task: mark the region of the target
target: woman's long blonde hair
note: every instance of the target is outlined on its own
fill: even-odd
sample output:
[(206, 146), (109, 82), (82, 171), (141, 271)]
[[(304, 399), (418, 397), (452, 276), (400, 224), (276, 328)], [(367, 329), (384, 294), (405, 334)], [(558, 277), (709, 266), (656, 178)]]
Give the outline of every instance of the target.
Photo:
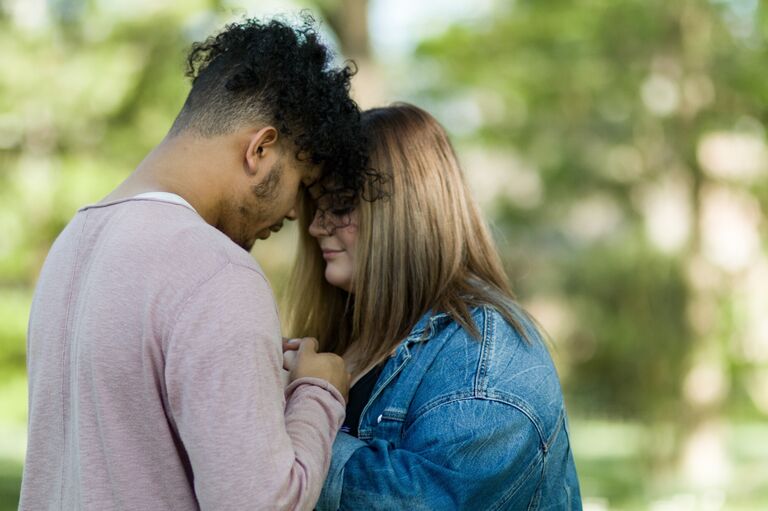
[(325, 264), (317, 242), (307, 232), (315, 211), (308, 196), (300, 207), (300, 247), (286, 295), (289, 335), (317, 337), (322, 350), (343, 354), (354, 341), (357, 352), (362, 354), (359, 367), (365, 367), (387, 356), (408, 334), (422, 316), (429, 311), (446, 312), (475, 337), (480, 337), (469, 308), (486, 304), (496, 309), (527, 340), (529, 336), (522, 323), (525, 314), (515, 301), (495, 245), (467, 186), (452, 146), (444, 129), (430, 114), (415, 106), (402, 103), (363, 112), (363, 122), (370, 145), (370, 165), (386, 177), (386, 197), (372, 202), (361, 200), (357, 206), (358, 230), (352, 292), (348, 293), (327, 283), (324, 277)]

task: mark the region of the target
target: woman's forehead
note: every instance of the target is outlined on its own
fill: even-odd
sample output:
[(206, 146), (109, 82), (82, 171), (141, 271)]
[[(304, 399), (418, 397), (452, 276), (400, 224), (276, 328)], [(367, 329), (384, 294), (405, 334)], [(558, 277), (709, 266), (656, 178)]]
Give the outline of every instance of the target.
[(349, 189), (338, 187), (326, 182), (321, 182), (313, 185), (307, 189), (308, 195), (312, 204), (320, 209), (348, 208), (353, 207), (356, 203), (356, 196)]

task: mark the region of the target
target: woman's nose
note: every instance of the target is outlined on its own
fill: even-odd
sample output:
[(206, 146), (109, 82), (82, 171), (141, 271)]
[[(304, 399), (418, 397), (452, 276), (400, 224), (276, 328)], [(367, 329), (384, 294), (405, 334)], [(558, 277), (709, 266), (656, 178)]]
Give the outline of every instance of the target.
[(314, 237), (320, 237), (328, 235), (328, 231), (325, 226), (325, 223), (321, 219), (323, 215), (318, 212), (316, 212), (310, 225), (309, 226), (309, 234)]

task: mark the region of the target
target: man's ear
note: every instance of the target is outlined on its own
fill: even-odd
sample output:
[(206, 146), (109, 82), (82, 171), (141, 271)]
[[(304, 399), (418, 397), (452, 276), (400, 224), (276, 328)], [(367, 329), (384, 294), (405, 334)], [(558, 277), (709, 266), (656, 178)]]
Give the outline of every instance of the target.
[(247, 145), (244, 162), (244, 169), (247, 175), (252, 176), (256, 176), (260, 173), (268, 172), (279, 158), (279, 146), (278, 141), (279, 135), (277, 129), (272, 126), (266, 126), (250, 134)]

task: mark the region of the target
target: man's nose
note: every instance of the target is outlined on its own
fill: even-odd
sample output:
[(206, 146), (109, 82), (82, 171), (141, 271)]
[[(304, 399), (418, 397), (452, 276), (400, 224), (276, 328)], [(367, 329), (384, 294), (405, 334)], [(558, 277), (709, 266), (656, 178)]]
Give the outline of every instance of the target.
[(298, 218), (297, 209), (295, 205), (286, 213), (285, 217), (289, 220), (294, 221)]

